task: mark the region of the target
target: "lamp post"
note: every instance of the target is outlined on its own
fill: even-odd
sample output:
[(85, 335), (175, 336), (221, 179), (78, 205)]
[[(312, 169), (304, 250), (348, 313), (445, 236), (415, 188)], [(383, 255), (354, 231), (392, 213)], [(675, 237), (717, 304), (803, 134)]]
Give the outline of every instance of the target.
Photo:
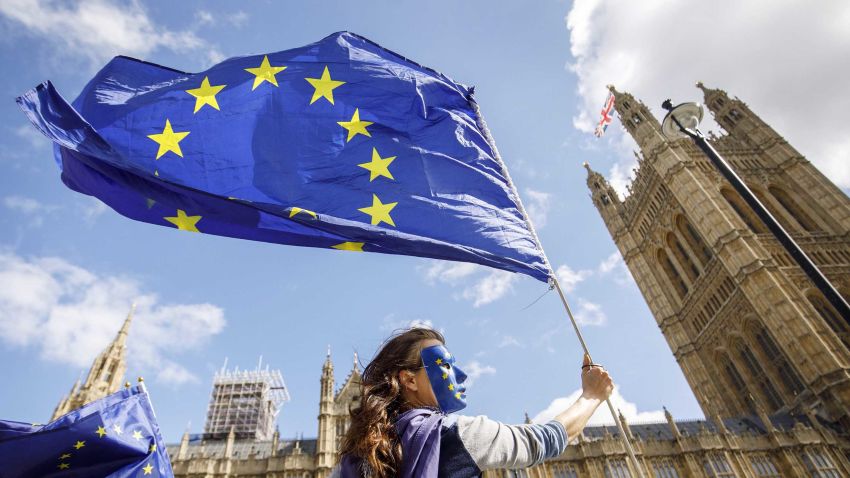
[(721, 173), (773, 234), (782, 246), (804, 271), (808, 277), (850, 326), (850, 306), (838, 292), (826, 277), (780, 224), (758, 199), (743, 181), (713, 147), (697, 127), (703, 117), (704, 111), (702, 105), (693, 102), (683, 103), (673, 107), (669, 98), (661, 106), (668, 111), (662, 123), (662, 134), (669, 139), (676, 139), (688, 137), (704, 152)]

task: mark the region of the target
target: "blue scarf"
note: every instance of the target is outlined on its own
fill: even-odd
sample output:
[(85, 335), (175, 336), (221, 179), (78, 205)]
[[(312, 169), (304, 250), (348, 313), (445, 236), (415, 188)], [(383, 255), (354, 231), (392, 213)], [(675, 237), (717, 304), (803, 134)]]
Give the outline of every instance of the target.
[[(401, 415), (395, 423), (396, 429), (402, 448), (402, 466), (397, 478), (436, 478), (438, 474), (441, 436), (441, 426), (444, 415), (434, 409), (420, 408), (409, 410)], [(368, 475), (368, 470), (359, 458), (346, 455), (342, 457), (340, 465), (340, 478), (362, 478)]]

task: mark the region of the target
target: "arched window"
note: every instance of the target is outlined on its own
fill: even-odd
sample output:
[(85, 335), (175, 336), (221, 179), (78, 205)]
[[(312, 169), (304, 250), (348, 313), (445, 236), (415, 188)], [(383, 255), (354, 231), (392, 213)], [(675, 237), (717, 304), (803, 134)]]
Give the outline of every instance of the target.
[(728, 356), (724, 355), (721, 360), (721, 367), (725, 373), (732, 387), (733, 395), (743, 397), (744, 413), (752, 413), (755, 409), (755, 408), (751, 395), (743, 378)]
[(680, 300), (684, 298), (688, 291), (688, 287), (675, 269), (672, 262), (666, 252), (662, 249), (658, 249), (657, 256), (658, 261), (670, 284)]
[(684, 216), (678, 215), (675, 221), (677, 229), (699, 261), (704, 268), (712, 256), (711, 252), (701, 237)]
[(797, 373), (790, 364), (785, 355), (779, 348), (771, 335), (765, 328), (758, 326), (755, 336), (756, 341), (759, 345), (762, 353), (767, 360), (773, 365), (786, 389), (794, 396), (798, 395), (805, 390), (805, 386)]
[(756, 384), (768, 406), (768, 412), (774, 412), (782, 406), (782, 402), (780, 397), (769, 377), (766, 373), (748, 345), (742, 342), (739, 346), (739, 354), (744, 364), (750, 373), (752, 381)]
[(796, 221), (803, 229), (809, 232), (816, 232), (822, 230), (815, 220), (795, 201), (783, 190), (775, 186), (770, 186), (768, 189), (769, 192)]
[(682, 269), (688, 277), (689, 280), (692, 284), (701, 273), (689, 256), (678, 239), (672, 232), (668, 232), (666, 236), (666, 244), (668, 248), (673, 254), (673, 256), (679, 264)]
[(815, 292), (811, 292), (806, 296), (808, 300), (818, 313), (839, 337), (844, 344), (850, 349), (850, 328), (828, 301), (819, 293)]
[(759, 234), (766, 233), (767, 231), (765, 226), (752, 211), (749, 207), (740, 197), (737, 193), (730, 189), (725, 188), (721, 188), (720, 192), (732, 208), (747, 226), (755, 233)]
[(791, 222), (785, 211), (780, 210), (773, 200), (771, 200), (763, 194), (761, 190), (756, 188), (751, 188), (752, 191), (761, 203), (767, 208), (770, 213), (782, 226), (786, 231), (791, 232), (798, 230), (797, 226)]

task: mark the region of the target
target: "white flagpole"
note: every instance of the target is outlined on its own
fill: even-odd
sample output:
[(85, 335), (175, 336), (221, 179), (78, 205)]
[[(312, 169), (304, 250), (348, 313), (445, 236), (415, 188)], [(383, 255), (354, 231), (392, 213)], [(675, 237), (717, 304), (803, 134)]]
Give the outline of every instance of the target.
[[(635, 454), (631, 443), (626, 434), (618, 415), (615, 410), (609, 398), (606, 398), (606, 403), (611, 414), (616, 424), (625, 447), (636, 473), (638, 478), (644, 478), (643, 470)], [(553, 276), (553, 283), (558, 293), (584, 352), (590, 357), (590, 353), (568, 303), (558, 281), (556, 276)], [(591, 357), (591, 363), (593, 362)]]
[[(470, 102), (476, 114), (476, 121), (489, 145), (493, 149), (494, 158), (502, 168), (502, 172), (510, 189), (513, 194), (513, 198), (529, 229), (531, 235), (542, 256), (543, 260), (551, 275), (550, 280), (558, 292), (573, 328), (585, 354), (591, 355), (571, 310), (554, 271), (551, 265), (522, 202), (505, 164), (500, 155), (488, 128), (480, 112), (477, 102), (470, 98)], [(637, 478), (645, 478), (644, 472), (635, 454), (629, 439), (625, 432), (621, 422), (609, 398), (605, 399), (612, 417), (616, 424)]]

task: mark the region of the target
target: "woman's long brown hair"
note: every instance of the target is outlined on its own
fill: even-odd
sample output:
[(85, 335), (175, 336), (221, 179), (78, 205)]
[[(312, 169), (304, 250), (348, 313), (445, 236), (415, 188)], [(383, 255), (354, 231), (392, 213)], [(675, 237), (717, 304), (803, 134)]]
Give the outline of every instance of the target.
[(388, 339), (374, 358), (366, 367), (362, 375), (362, 396), (359, 408), (350, 410), (351, 424), (341, 443), (340, 456), (349, 455), (360, 459), (367, 467), (371, 478), (388, 478), (395, 477), (401, 468), (402, 458), (402, 450), (395, 428), (395, 421), (399, 415), (411, 407), (402, 396), (399, 372), (405, 370), (416, 370), (422, 367), (420, 353), (420, 344), (423, 340), (434, 339), (444, 343), (444, 337), (437, 331), (425, 328), (412, 328), (397, 333)]

